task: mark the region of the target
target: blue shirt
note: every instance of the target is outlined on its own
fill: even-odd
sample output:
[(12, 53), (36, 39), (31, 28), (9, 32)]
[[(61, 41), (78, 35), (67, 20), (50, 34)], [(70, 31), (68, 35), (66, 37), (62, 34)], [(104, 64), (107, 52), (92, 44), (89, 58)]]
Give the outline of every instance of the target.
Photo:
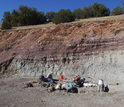
[(68, 83), (67, 88), (72, 87), (74, 86), (70, 83)]

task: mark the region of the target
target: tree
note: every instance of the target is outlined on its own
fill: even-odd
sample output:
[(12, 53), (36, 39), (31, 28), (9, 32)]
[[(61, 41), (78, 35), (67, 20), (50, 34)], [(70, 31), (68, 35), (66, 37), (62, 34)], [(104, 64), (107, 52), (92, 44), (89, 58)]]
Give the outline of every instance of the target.
[(24, 25), (35, 25), (44, 23), (46, 20), (46, 16), (45, 18), (44, 12), (38, 12), (36, 8), (33, 8), (25, 6), (20, 6), (19, 9), (19, 14), (18, 21), (19, 19), (19, 24), (23, 26)]
[(11, 14), (8, 10), (8, 12), (4, 12), (3, 19), (1, 19), (5, 22), (11, 22)]
[[(92, 10), (92, 6), (91, 5), (88, 7), (84, 6), (83, 11), (83, 16), (81, 17), (85, 18), (89, 18), (92, 17), (93, 12), (91, 12)], [(90, 9), (91, 9), (91, 10), (90, 11)], [(91, 15), (91, 13), (92, 13), (92, 14)]]
[(1, 28), (2, 30), (7, 29), (11, 29), (11, 27), (12, 27), (10, 23), (11, 21), (11, 16), (10, 12), (4, 12), (3, 19), (2, 18), (3, 22)]
[(77, 19), (82, 19), (83, 17), (82, 18), (83, 14), (83, 10), (79, 8), (77, 10), (76, 8), (73, 12), (74, 18)]
[[(18, 26), (33, 25), (41, 24), (45, 22), (46, 22), (46, 15), (45, 17), (44, 12), (38, 12), (36, 8), (26, 7), (28, 6), (22, 6), (22, 4), (19, 8), (19, 10), (15, 10), (15, 9), (11, 12), (13, 13), (7, 12), (5, 12), (2, 21), (3, 19), (2, 29), (7, 28), (7, 29), (12, 27), (13, 26)], [(5, 27), (6, 26), (8, 27)]]
[(51, 22), (55, 16), (56, 13), (51, 11), (52, 12), (47, 12), (46, 15), (46, 20), (50, 21)]
[(112, 10), (112, 15), (119, 15), (123, 14), (123, 9), (119, 6), (118, 6)]
[(89, 6), (89, 7), (84, 6), (84, 8), (82, 9), (77, 9), (73, 11), (73, 13), (75, 17), (75, 18), (80, 19), (88, 18), (92, 17), (96, 17), (109, 16), (110, 15), (110, 11), (109, 8), (106, 7), (102, 4), (94, 3), (94, 4)]
[(110, 15), (110, 11), (109, 8), (105, 7), (104, 4), (93, 3), (95, 4), (93, 5), (92, 6), (93, 15), (94, 17), (98, 17), (109, 16)]
[(124, 12), (124, 0), (122, 0), (122, 4), (123, 14)]
[(19, 12), (18, 11), (14, 9), (12, 13), (11, 14), (11, 25), (15, 27), (15, 26), (19, 26), (19, 22), (18, 18), (19, 16)]
[(46, 22), (46, 17), (44, 13), (45, 12), (37, 12), (37, 18), (34, 20), (37, 20), (37, 24), (42, 24)]
[(18, 16), (19, 20), (19, 23), (23, 26), (24, 25), (28, 25), (27, 23), (28, 15), (27, 17), (28, 13), (27, 14), (28, 10), (27, 12), (28, 8), (27, 6), (22, 6), (22, 4), (19, 8), (19, 18)]
[(3, 30), (7, 29), (11, 29), (12, 27), (10, 23), (5, 21), (3, 21), (1, 29)]
[(74, 17), (71, 11), (69, 10), (71, 9), (66, 10), (62, 9), (57, 13), (55, 15), (55, 17), (54, 17), (52, 22), (56, 24), (67, 22), (71, 22), (74, 21)]

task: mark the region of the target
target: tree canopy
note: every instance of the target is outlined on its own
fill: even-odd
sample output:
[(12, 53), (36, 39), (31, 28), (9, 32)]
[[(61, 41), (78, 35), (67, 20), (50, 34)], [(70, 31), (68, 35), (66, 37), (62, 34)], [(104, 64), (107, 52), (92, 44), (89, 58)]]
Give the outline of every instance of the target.
[(47, 12), (46, 15), (46, 20), (51, 22), (53, 19), (56, 13), (52, 11), (51, 12)]
[(124, 12), (124, 0), (122, 0), (122, 4), (123, 14)]
[(79, 8), (77, 10), (76, 8), (73, 12), (74, 18), (77, 19), (82, 19), (83, 17), (83, 10)]
[(95, 4), (93, 5), (91, 5), (91, 12), (92, 12), (94, 17), (96, 17), (109, 16), (110, 15), (110, 11), (108, 7), (107, 9), (106, 5), (105, 7), (104, 4), (93, 3)]
[[(2, 29), (7, 29), (3, 27), (5, 26), (5, 25), (18, 26), (33, 25), (41, 24), (45, 22), (46, 22), (46, 18), (44, 14), (44, 12), (38, 12), (36, 8), (33, 8), (25, 6), (20, 6), (18, 10), (15, 10), (15, 9), (11, 12), (13, 13), (7, 12), (5, 12), (3, 16), (3, 17), (2, 21), (3, 20)], [(4, 24), (4, 26), (3, 25)]]
[(73, 13), (75, 18), (78, 19), (88, 18), (92, 17), (96, 17), (109, 16), (110, 15), (110, 11), (109, 8), (108, 8), (102, 4), (94, 3), (95, 4), (88, 6), (90, 7), (86, 7), (86, 6), (82, 9), (79, 8), (74, 10)]
[(4, 12), (3, 19), (2, 18), (3, 21), (1, 29), (3, 30), (6, 29), (11, 29), (12, 25), (11, 27), (11, 13), (9, 12)]
[(20, 6), (19, 9), (19, 14), (18, 18), (20, 26), (21, 25), (32, 25), (41, 24), (45, 22), (46, 20), (45, 16), (43, 12), (38, 12), (36, 8), (33, 8), (25, 6)]
[(53, 23), (57, 24), (66, 22), (70, 22), (74, 21), (74, 17), (71, 11), (69, 10), (71, 9), (66, 10), (62, 9), (57, 13), (56, 13), (54, 18), (53, 19)]
[[(110, 14), (110, 10), (103, 4), (94, 3), (94, 4), (89, 6), (89, 7), (84, 6), (84, 8), (82, 9), (79, 8), (74, 10), (72, 13), (69, 8), (66, 10), (62, 9), (57, 13), (53, 12), (53, 11), (45, 13), (47, 14), (45, 15), (43, 11), (38, 12), (36, 8), (26, 7), (28, 6), (24, 6), (20, 5), (18, 9), (15, 9), (11, 12), (13, 13), (8, 12), (4, 12), (3, 18), (2, 21), (3, 21), (1, 29), (11, 29), (9, 28), (18, 26), (33, 25), (42, 24), (48, 21), (52, 22), (51, 21), (56, 24), (67, 22), (71, 22), (75, 20), (76, 19), (83, 19), (93, 17), (98, 17), (109, 16)], [(124, 0), (122, 0), (122, 4), (123, 8), (122, 8), (119, 6), (113, 9), (112, 14), (113, 15), (119, 15), (124, 13)]]
[(119, 6), (118, 6), (112, 10), (112, 15), (119, 15), (123, 14), (123, 9)]

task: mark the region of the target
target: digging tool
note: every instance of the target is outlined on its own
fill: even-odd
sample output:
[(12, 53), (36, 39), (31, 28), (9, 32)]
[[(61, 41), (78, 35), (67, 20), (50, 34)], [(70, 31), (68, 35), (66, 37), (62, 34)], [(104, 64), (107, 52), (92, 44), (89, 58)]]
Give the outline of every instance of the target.
[(111, 85), (119, 85), (119, 83), (111, 83), (113, 84), (108, 84)]

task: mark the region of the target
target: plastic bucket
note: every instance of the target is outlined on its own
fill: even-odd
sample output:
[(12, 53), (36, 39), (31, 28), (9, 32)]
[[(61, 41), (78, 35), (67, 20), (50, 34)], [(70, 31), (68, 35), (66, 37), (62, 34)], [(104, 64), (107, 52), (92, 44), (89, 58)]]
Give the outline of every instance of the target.
[(60, 79), (63, 79), (63, 75), (60, 75)]

